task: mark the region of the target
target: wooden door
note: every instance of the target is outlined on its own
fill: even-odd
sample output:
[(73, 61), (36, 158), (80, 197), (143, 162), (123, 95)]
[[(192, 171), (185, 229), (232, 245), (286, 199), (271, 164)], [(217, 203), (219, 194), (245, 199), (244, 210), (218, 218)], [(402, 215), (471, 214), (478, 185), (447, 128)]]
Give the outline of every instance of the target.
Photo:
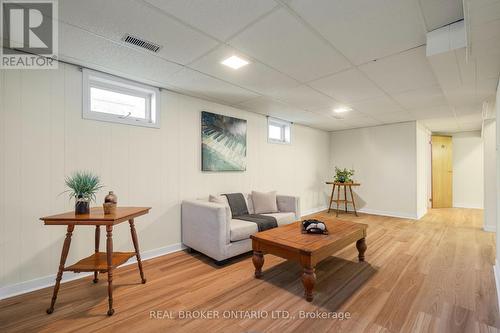
[(432, 208), (452, 208), (452, 180), (453, 176), (452, 153), (452, 138), (449, 136), (441, 136), (433, 135), (431, 140), (432, 144)]

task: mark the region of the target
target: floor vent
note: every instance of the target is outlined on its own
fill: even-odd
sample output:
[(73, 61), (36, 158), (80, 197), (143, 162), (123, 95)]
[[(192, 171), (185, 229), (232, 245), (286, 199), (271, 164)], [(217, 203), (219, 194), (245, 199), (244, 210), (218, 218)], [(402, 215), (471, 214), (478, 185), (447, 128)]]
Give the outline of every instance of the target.
[(157, 44), (129, 34), (128, 34), (124, 36), (122, 40), (126, 43), (151, 51), (156, 53), (160, 50), (161, 46)]

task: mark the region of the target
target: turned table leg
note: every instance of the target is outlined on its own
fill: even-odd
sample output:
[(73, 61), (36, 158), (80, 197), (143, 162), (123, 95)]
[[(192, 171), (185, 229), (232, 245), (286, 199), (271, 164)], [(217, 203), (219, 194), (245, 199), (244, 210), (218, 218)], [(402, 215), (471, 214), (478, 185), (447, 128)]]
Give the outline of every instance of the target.
[(74, 229), (74, 225), (67, 225), (67, 231), (63, 246), (57, 275), (50, 307), (46, 310), (47, 314), (53, 313), (55, 304), (60, 286), (60, 284), (62, 277), (65, 264), (69, 250), (71, 242), (72, 233)]
[[(95, 234), (95, 253), (97, 253), (99, 252), (100, 234), (100, 226), (98, 225), (96, 225)], [(98, 282), (98, 271), (94, 271), (94, 277), (93, 282), (96, 283)]]
[(143, 270), (142, 263), (139, 250), (138, 240), (134, 223), (134, 219), (130, 219), (129, 221), (132, 239), (136, 255), (138, 266), (140, 273), (142, 285), (146, 283), (146, 279), (145, 279)]
[(354, 196), (353, 195), (352, 186), (349, 186), (349, 190), (350, 190), (351, 197), (353, 208), (355, 215), (356, 216), (358, 216), (356, 209)]
[(109, 306), (107, 314), (110, 316), (114, 314), (113, 303), (113, 288), (112, 284), (113, 276), (113, 267), (112, 263), (113, 251), (113, 244), (112, 235), (113, 225), (106, 225), (107, 241), (106, 240), (107, 261), (108, 285), (108, 300)]
[(332, 204), (334, 199), (335, 185), (333, 185), (332, 188), (332, 190), (329, 204), (328, 213), (330, 213), (331, 207)]
[(254, 265), (255, 269), (255, 274), (253, 275), (257, 278), (263, 277), (262, 276), (262, 269), (264, 262), (264, 257), (262, 252), (260, 251), (254, 251), (253, 254), (252, 261)]
[(316, 276), (314, 270), (314, 268), (309, 266), (305, 266), (303, 270), (302, 281), (304, 287), (304, 291), (305, 297), (308, 302), (311, 302), (313, 299), (313, 291), (316, 280)]
[(365, 238), (361, 238), (356, 242), (356, 246), (358, 250), (359, 254), (358, 257), (360, 262), (362, 262), (365, 260), (365, 256), (364, 254), (367, 248), (365, 240)]

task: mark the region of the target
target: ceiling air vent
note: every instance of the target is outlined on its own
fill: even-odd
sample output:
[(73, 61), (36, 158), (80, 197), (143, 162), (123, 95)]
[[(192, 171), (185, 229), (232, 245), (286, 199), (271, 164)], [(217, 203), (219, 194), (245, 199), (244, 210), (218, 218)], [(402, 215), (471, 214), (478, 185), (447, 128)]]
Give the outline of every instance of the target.
[(124, 36), (122, 40), (126, 43), (151, 51), (156, 53), (160, 50), (161, 46), (157, 44), (135, 36), (128, 34)]

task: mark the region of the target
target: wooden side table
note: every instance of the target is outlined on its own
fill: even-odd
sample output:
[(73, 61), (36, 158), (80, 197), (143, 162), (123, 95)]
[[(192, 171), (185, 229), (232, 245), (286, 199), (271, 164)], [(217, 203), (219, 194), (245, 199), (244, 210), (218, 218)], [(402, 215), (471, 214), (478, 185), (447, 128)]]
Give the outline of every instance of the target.
[[(59, 289), (63, 271), (84, 272), (94, 272), (94, 283), (98, 283), (98, 272), (102, 273), (107, 272), (108, 278), (108, 299), (109, 306), (107, 314), (110, 316), (114, 314), (113, 303), (113, 288), (112, 284), (113, 278), (113, 270), (127, 261), (132, 257), (136, 256), (142, 284), (147, 283), (144, 275), (140, 256), (137, 236), (134, 223), (134, 218), (148, 213), (151, 207), (117, 207), (115, 214), (104, 214), (103, 208), (92, 208), (90, 214), (77, 215), (73, 212), (39, 218), (47, 225), (67, 225), (67, 231), (62, 250), (59, 267), (54, 288), (53, 295), (50, 306), (46, 311), (49, 315), (53, 312)], [(70, 247), (72, 234), (75, 226), (95, 226), (95, 253), (90, 256), (79, 261), (71, 266), (65, 267), (66, 260)], [(112, 236), (113, 226), (126, 221), (129, 222), (132, 240), (135, 252), (113, 252), (113, 241)], [(101, 225), (106, 227), (106, 252), (99, 252), (100, 230)]]
[[(345, 212), (347, 213), (347, 204), (350, 203), (352, 204), (355, 216), (358, 216), (356, 209), (355, 202), (352, 189), (353, 186), (360, 186), (360, 183), (350, 183), (330, 182), (325, 183), (329, 185), (333, 185), (329, 204), (328, 213), (330, 212), (333, 201), (337, 203), (336, 215), (338, 218), (339, 207), (340, 203), (344, 203)], [(341, 186), (344, 187), (344, 200), (340, 199), (340, 190)], [(347, 189), (348, 187), (351, 197), (351, 201), (347, 200)], [(337, 199), (334, 199), (334, 193), (337, 186)]]

